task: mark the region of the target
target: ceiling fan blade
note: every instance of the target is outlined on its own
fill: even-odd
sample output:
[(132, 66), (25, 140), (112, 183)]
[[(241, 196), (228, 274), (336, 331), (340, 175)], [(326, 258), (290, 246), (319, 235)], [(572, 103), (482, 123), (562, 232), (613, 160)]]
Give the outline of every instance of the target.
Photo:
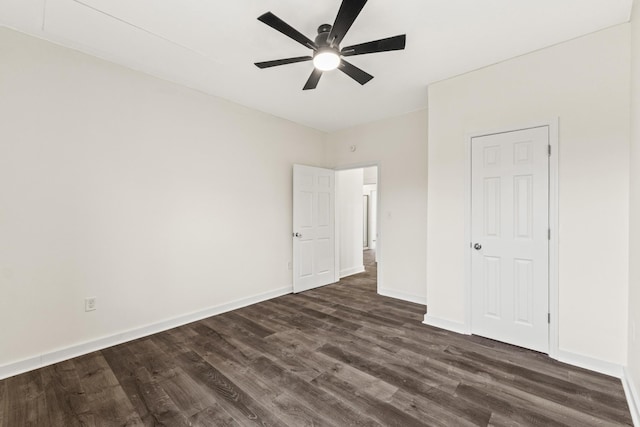
[(260, 62), (254, 63), (257, 67), (262, 69), (277, 66), (295, 63), (313, 60), (312, 56), (301, 56), (303, 57), (298, 57), (276, 60)]
[(406, 35), (400, 35), (396, 36), (346, 47), (341, 50), (341, 56), (350, 56), (381, 52), (399, 50), (404, 50), (406, 43)]
[(362, 85), (365, 84), (375, 77), (367, 73), (359, 68), (344, 60), (341, 60), (339, 67), (340, 70), (355, 80)]
[(308, 48), (315, 50), (317, 50), (317, 45), (311, 40), (295, 29), (272, 13), (271, 12), (267, 12), (256, 19), (262, 22), (278, 31)]
[(338, 46), (341, 42), (367, 2), (367, 0), (343, 0), (328, 38), (329, 43), (333, 46)]
[(304, 90), (308, 90), (315, 89), (317, 86), (321, 76), (323, 72), (322, 71), (315, 68), (314, 69), (303, 89)]

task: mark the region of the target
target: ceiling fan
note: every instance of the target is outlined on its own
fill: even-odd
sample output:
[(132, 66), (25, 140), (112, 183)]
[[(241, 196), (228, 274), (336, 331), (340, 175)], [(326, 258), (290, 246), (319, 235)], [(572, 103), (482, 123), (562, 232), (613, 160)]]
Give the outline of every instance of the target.
[(260, 69), (301, 62), (313, 61), (314, 69), (302, 90), (315, 89), (324, 71), (332, 70), (337, 68), (362, 85), (370, 81), (373, 76), (344, 60), (343, 57), (405, 49), (406, 35), (401, 35), (345, 47), (341, 49), (339, 45), (367, 2), (367, 0), (343, 0), (333, 26), (326, 24), (320, 25), (314, 42), (269, 11), (257, 19), (313, 51), (311, 56), (304, 56), (254, 63)]

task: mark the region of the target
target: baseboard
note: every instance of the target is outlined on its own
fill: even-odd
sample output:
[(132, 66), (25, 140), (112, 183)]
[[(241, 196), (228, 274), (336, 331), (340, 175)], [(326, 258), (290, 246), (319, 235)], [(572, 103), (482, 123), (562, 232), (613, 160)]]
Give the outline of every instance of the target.
[(618, 378), (622, 378), (623, 372), (623, 367), (617, 364), (586, 356), (562, 350), (558, 350), (558, 351), (554, 358), (559, 361), (565, 363), (578, 367)]
[(43, 354), (0, 366), (0, 380), (56, 363), (116, 345), (147, 336), (223, 313), (292, 293), (292, 286), (282, 288), (229, 302), (202, 310), (122, 332), (49, 352)]
[(384, 289), (378, 289), (378, 294), (384, 296), (402, 300), (405, 301), (423, 305), (426, 305), (426, 297), (411, 294), (386, 288)]
[(423, 324), (451, 331), (457, 333), (466, 335), (470, 334), (469, 328), (463, 323), (435, 317), (426, 314), (424, 318)]
[(350, 276), (356, 274), (361, 273), (365, 271), (365, 269), (364, 265), (360, 265), (362, 266), (358, 266), (346, 269), (340, 270), (340, 278), (342, 278)]
[(640, 427), (640, 390), (635, 383), (627, 368), (624, 366), (623, 371), (622, 382), (627, 400), (628, 404), (631, 414), (634, 426)]

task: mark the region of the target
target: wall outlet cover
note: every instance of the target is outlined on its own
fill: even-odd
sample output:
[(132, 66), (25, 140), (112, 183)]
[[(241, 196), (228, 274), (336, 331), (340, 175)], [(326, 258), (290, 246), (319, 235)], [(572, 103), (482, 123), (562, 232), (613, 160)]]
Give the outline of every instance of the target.
[(88, 297), (90, 298), (85, 298), (85, 312), (97, 310), (96, 309), (96, 297)]

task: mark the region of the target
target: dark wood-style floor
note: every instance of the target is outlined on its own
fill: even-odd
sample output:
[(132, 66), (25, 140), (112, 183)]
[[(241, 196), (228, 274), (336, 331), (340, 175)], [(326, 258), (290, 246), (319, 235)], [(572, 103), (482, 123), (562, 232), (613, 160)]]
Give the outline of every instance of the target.
[(376, 295), (376, 271), (371, 252), (367, 252), (367, 271), (330, 286), (300, 294), (285, 296), (0, 381), (0, 426), (128, 426), (147, 425), (184, 426), (402, 426), (507, 426), (524, 425), (550, 426), (631, 425), (630, 415), (619, 380), (555, 362), (544, 355), (481, 338), (463, 336), (420, 324), (426, 307)]

